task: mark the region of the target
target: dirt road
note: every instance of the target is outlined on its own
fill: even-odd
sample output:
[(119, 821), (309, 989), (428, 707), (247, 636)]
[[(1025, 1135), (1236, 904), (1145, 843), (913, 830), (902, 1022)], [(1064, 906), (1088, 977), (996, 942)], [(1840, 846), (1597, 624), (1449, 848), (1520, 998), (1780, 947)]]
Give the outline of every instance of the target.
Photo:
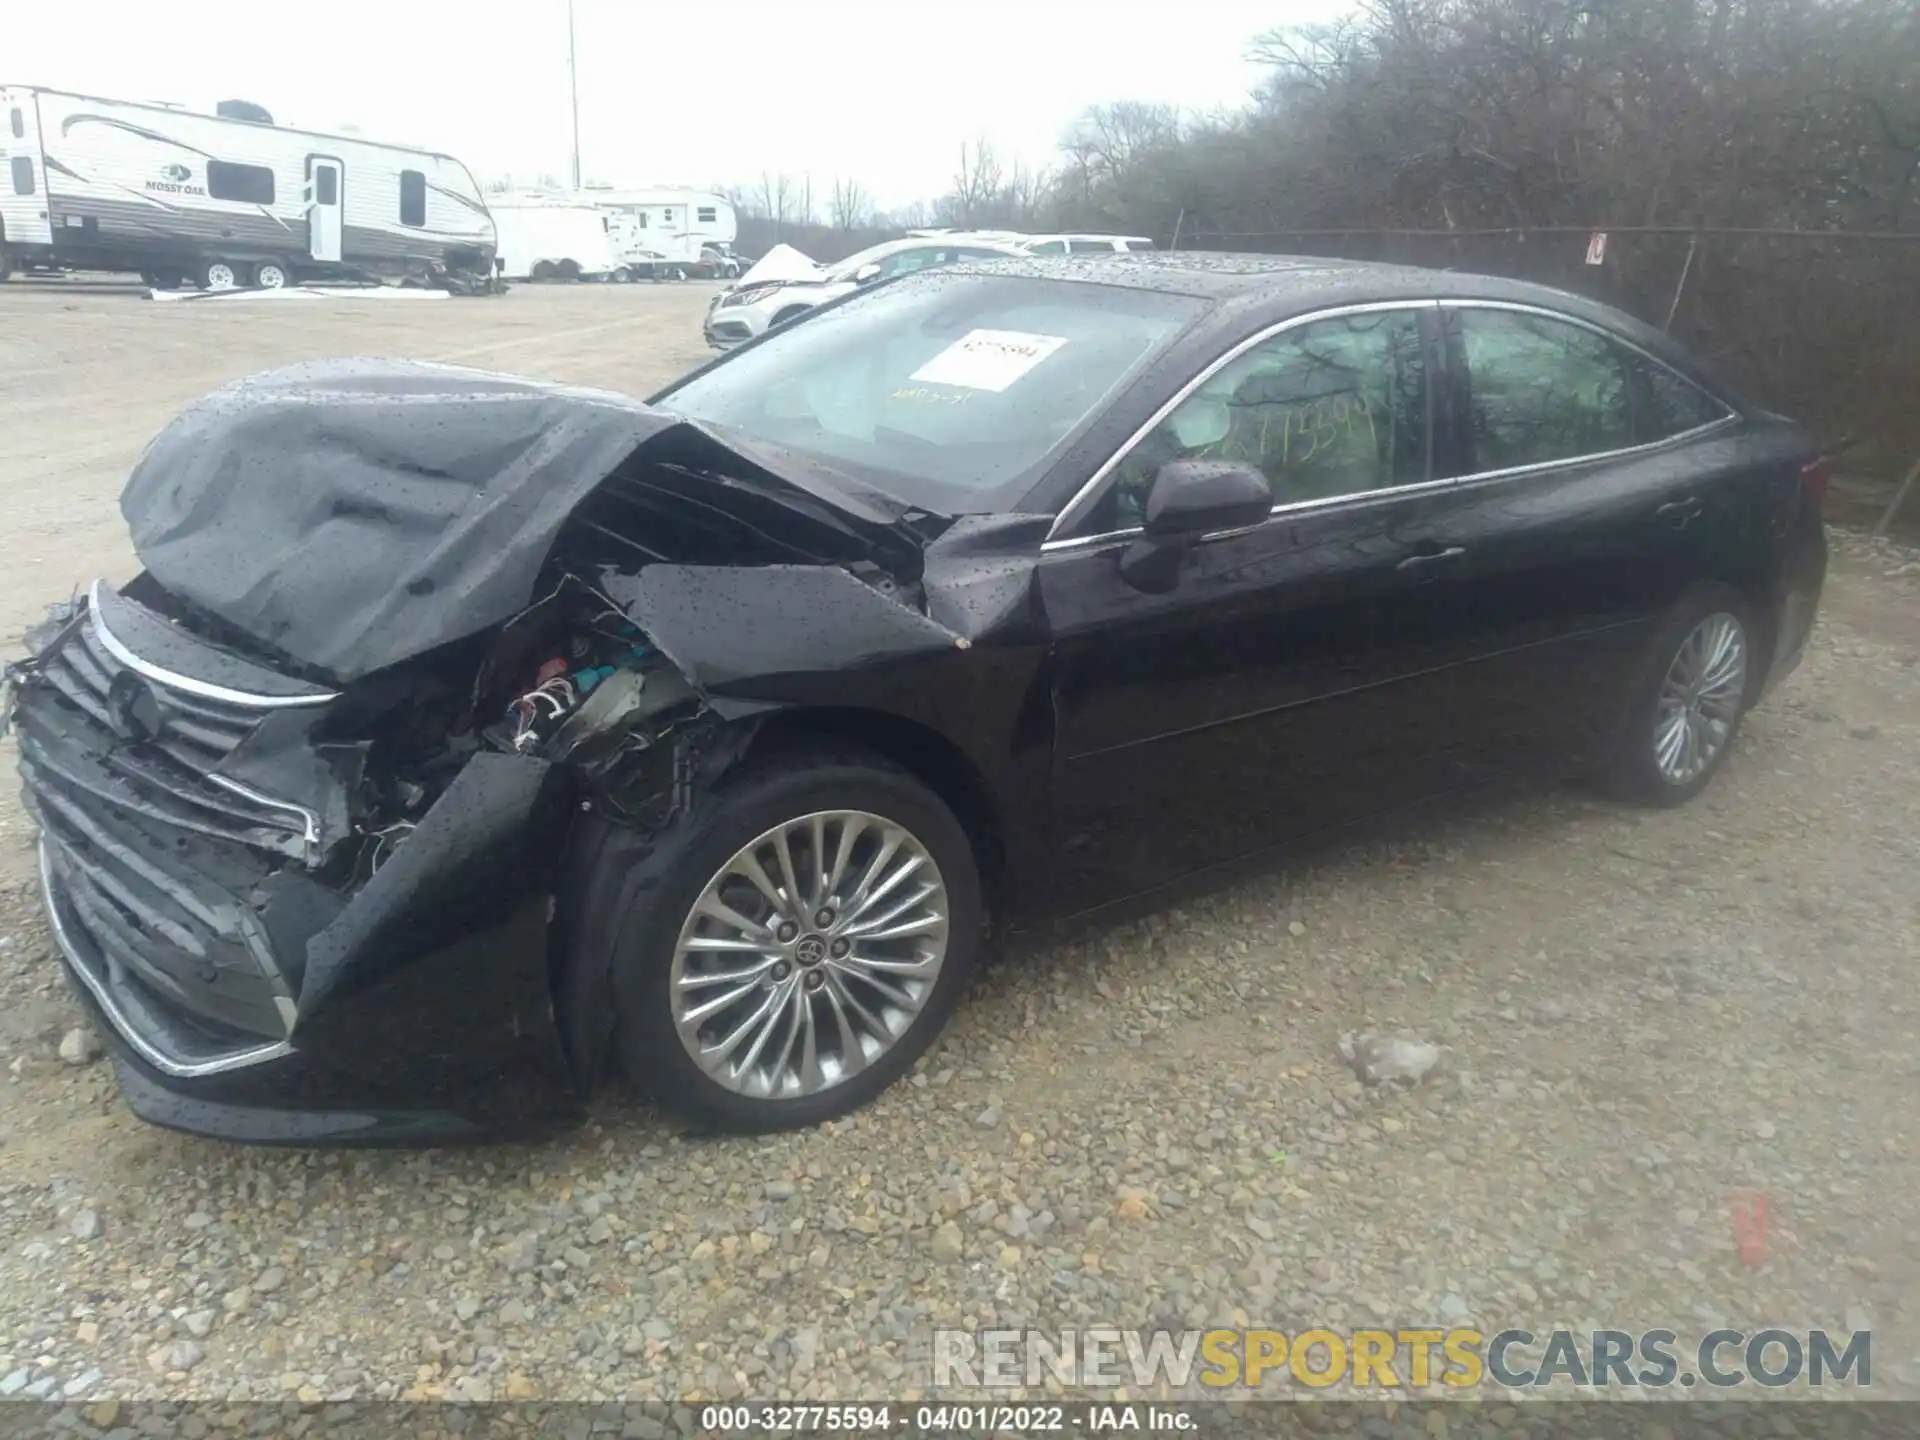
[[(1626, 812), (1571, 791), (1431, 821), (988, 971), (914, 1079), (848, 1123), (765, 1141), (684, 1141), (637, 1101), (611, 1096), (588, 1128), (543, 1146), (407, 1156), (248, 1152), (151, 1130), (125, 1115), (104, 1065), (65, 1065), (54, 1050), (72, 1016), (28, 876), (27, 832), (10, 790), (0, 807), (0, 1393), (270, 1397), (605, 1397), (661, 1402), (635, 1433), (657, 1434), (689, 1396), (896, 1396), (924, 1385), (933, 1326), (1440, 1325), (1872, 1329), (1875, 1392), (1912, 1395), (1920, 1378), (1920, 985), (1920, 566), (1912, 554), (1842, 539), (1815, 652), (1749, 727), (1715, 787), (1681, 812)], [(298, 357), (378, 353), (440, 358), (642, 391), (698, 359), (699, 288), (523, 291), (499, 301), (355, 307), (160, 305), (0, 285), (0, 633), (14, 634), (74, 581), (131, 567), (113, 500), (139, 445), (181, 402), (234, 375)], [(1411, 1032), (1443, 1046), (1441, 1070), (1419, 1090), (1363, 1091), (1335, 1053), (1343, 1031)], [(1750, 1190), (1770, 1201), (1763, 1251), (1741, 1258), (1729, 1203)]]

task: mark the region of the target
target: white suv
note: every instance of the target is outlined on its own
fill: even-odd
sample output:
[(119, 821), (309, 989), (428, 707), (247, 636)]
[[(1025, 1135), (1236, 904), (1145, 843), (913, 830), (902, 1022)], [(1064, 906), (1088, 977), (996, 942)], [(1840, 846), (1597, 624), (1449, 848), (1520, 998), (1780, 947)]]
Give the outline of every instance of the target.
[(858, 288), (908, 272), (967, 260), (1025, 256), (1027, 251), (1008, 240), (970, 235), (945, 235), (938, 237), (910, 237), (873, 246), (804, 278), (755, 280), (750, 271), (739, 283), (713, 297), (704, 324), (705, 339), (715, 348), (726, 349), (743, 343)]

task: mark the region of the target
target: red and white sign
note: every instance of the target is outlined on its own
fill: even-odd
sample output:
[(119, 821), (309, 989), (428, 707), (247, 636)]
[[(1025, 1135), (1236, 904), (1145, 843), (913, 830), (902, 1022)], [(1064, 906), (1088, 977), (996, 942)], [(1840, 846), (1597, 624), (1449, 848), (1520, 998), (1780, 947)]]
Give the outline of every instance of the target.
[(1607, 239), (1607, 232), (1593, 232), (1590, 236), (1586, 252), (1585, 263), (1590, 266), (1600, 266), (1604, 261)]

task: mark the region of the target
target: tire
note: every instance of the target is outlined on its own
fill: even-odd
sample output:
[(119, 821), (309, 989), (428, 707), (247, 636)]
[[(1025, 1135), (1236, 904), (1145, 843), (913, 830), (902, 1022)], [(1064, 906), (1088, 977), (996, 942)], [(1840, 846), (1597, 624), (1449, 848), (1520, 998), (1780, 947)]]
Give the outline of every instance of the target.
[(240, 288), (248, 283), (247, 268), (237, 262), (221, 260), (212, 260), (202, 265), (195, 278), (200, 288), (210, 291)]
[[(810, 1126), (860, 1108), (893, 1083), (935, 1039), (967, 986), (984, 934), (981, 884), (971, 841), (946, 804), (905, 770), (864, 751), (806, 749), (769, 756), (724, 784), (671, 841), (613, 885), (613, 876), (593, 876), (585, 893), (618, 894), (627, 920), (613, 943), (611, 965), (617, 1048), (629, 1080), (668, 1109), (706, 1131), (762, 1133)], [(851, 965), (832, 958), (847, 941), (813, 917), (790, 935), (769, 927), (766, 950), (745, 955), (681, 948), (684, 941), (729, 928), (696, 912), (696, 907), (747, 850), (758, 845), (763, 874), (778, 874), (768, 836), (823, 812), (882, 818), (911, 837), (878, 868), (888, 876), (917, 845), (918, 868), (863, 913), (867, 927), (926, 878), (942, 886), (894, 925), (945, 912), (945, 931), (862, 943), (904, 960), (923, 947), (941, 952), (937, 967), (919, 984), (917, 1012), (887, 1006)], [(685, 978), (717, 966), (759, 968), (759, 984), (709, 1018), (685, 1017), (696, 1037), (685, 1042), (672, 1005), (676, 994), (712, 997), (685, 1001), (683, 1006), (718, 1001), (715, 984), (689, 985)], [(761, 1050), (754, 1068), (725, 1082), (696, 1061), (689, 1045), (711, 1044), (736, 1027), (747, 1033), (734, 1055)], [(864, 1062), (850, 1073), (835, 1073), (843, 1042), (833, 1011), (849, 1016), (858, 1041), (863, 1030), (848, 997), (859, 999), (892, 1043), (856, 1044)], [(737, 871), (726, 879), (728, 904), (763, 911), (743, 918), (775, 924), (780, 915)], [(843, 884), (850, 883), (874, 857), (877, 831), (856, 832)], [(800, 1078), (802, 1014), (811, 1011), (818, 1059), (810, 1089)], [(791, 831), (794, 873), (809, 876), (809, 824)], [(758, 1045), (758, 1030), (740, 1023), (763, 1004), (778, 1004), (778, 1018)], [(849, 828), (832, 817), (822, 823), (826, 854), (835, 854)], [(914, 982), (883, 971), (899, 995), (914, 990)], [(854, 899), (836, 886), (829, 899)]]
[(292, 282), (288, 268), (278, 262), (267, 261), (260, 264), (255, 271), (254, 282), (259, 288), (272, 289), (284, 288)]
[(14, 267), (11, 255), (4, 243), (0, 243), (0, 283), (4, 283), (11, 279)]
[(770, 323), (769, 328), (779, 328), (801, 318), (809, 313), (811, 307), (800, 306), (786, 308), (776, 314)]
[[(1687, 803), (1707, 787), (1730, 752), (1758, 683), (1762, 632), (1745, 597), (1729, 586), (1712, 582), (1691, 589), (1669, 612), (1648, 642), (1629, 692), (1625, 715), (1597, 775), (1601, 787), (1617, 798), (1642, 805), (1669, 807)], [(1696, 749), (1690, 761), (1706, 751), (1703, 764), (1662, 766), (1662, 738), (1679, 739), (1671, 727), (1682, 715), (1690, 715)], [(1739, 646), (1739, 675), (1713, 683), (1716, 663), (1722, 672), (1732, 661), (1713, 657), (1729, 624)], [(1703, 683), (1687, 683), (1689, 664), (1683, 651), (1708, 667)]]

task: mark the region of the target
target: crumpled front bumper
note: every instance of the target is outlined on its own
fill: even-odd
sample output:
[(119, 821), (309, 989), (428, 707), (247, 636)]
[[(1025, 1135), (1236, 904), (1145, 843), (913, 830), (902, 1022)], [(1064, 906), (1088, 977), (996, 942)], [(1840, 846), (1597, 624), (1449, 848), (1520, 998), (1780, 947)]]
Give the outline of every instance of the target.
[[(262, 749), (252, 739), (289, 710), (205, 677), (232, 658), (212, 649), (197, 659), (182, 631), (163, 665), (128, 646), (149, 613), (112, 596), (117, 636), (85, 602), (18, 675), (8, 717), (18, 737), (25, 804), (38, 825), (42, 894), (69, 979), (112, 1049), (125, 1095), (135, 1112), (154, 1122), (228, 1139), (263, 1143), (388, 1143), (506, 1136), (547, 1130), (581, 1115), (580, 1097), (554, 1021), (549, 956), (554, 867), (569, 813), (562, 776), (538, 758), (477, 753), (411, 832), (363, 884), (341, 879), (338, 850), (302, 855), (315, 837), (268, 823), (311, 796), (319, 766), (305, 741)], [(269, 794), (274, 772), (261, 756), (290, 767), (284, 794)], [(239, 766), (252, 778), (244, 794), (225, 788)]]

